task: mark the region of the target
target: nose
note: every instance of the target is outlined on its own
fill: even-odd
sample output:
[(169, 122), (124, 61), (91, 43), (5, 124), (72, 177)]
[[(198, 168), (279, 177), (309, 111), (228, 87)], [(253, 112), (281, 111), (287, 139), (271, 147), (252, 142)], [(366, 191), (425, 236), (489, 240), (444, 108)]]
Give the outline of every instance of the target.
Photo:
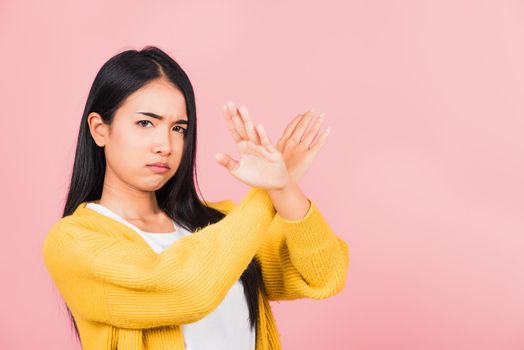
[(167, 156), (171, 154), (171, 138), (169, 132), (169, 130), (164, 130), (167, 128), (158, 127), (157, 129), (157, 133), (155, 134), (154, 153), (159, 153)]

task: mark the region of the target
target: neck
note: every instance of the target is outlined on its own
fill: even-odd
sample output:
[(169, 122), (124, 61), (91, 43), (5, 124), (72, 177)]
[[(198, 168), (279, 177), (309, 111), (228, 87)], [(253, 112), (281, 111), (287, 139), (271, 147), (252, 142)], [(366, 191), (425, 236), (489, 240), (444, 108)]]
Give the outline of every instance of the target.
[(158, 205), (154, 191), (144, 191), (133, 187), (125, 183), (119, 179), (110, 172), (106, 172), (101, 198), (96, 202), (107, 207), (122, 217), (131, 220), (135, 220), (146, 221), (151, 218), (155, 217), (162, 213)]

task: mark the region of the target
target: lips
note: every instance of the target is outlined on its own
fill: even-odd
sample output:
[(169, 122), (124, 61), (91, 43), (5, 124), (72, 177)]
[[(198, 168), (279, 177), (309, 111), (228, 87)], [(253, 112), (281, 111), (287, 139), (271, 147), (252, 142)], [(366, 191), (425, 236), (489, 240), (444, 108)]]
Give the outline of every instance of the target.
[(170, 168), (166, 163), (162, 163), (158, 162), (157, 163), (149, 164), (151, 166), (161, 167), (163, 168), (170, 169)]

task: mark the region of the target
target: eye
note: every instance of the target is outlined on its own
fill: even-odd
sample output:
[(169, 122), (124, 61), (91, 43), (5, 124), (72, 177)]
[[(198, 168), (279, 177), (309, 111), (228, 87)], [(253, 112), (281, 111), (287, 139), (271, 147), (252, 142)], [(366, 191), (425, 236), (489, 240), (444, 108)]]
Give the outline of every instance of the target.
[[(135, 123), (141, 126), (144, 127), (147, 127), (143, 125), (148, 123), (152, 125), (151, 121), (147, 120), (140, 120)], [(187, 129), (179, 126), (175, 126), (175, 128), (179, 128), (179, 133), (184, 134), (188, 133), (187, 132)]]
[(179, 133), (186, 134), (187, 133), (187, 129), (183, 128), (179, 126), (175, 126), (175, 128), (180, 128), (182, 131)]
[(142, 122), (149, 123), (151, 123), (152, 126), (152, 123), (150, 121), (146, 120), (141, 120), (139, 121), (135, 124), (143, 125)]

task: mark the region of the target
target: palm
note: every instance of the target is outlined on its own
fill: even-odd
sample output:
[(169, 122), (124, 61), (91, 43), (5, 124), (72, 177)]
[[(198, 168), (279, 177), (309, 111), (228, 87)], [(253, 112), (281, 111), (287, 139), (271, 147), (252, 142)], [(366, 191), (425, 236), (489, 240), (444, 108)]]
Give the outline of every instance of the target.
[(242, 140), (236, 143), (239, 154), (239, 160), (236, 166), (230, 170), (231, 174), (237, 178), (250, 186), (271, 189), (280, 188), (284, 186), (287, 181), (288, 174), (284, 160), (280, 152), (268, 152), (264, 150), (262, 146), (256, 145), (250, 141)]
[[(278, 190), (283, 188), (287, 185), (291, 178), (288, 172), (284, 159), (278, 149), (272, 145), (261, 123), (255, 129), (251, 119), (246, 115), (241, 119), (234, 116), (228, 112), (225, 105), (224, 110), (227, 123), (232, 136), (236, 144), (239, 155), (238, 161), (226, 154), (220, 153), (216, 153), (216, 158), (219, 163), (228, 169), (231, 175), (243, 182), (253, 187), (262, 188), (268, 190)], [(250, 136), (243, 137), (239, 135), (237, 130), (246, 130)]]

